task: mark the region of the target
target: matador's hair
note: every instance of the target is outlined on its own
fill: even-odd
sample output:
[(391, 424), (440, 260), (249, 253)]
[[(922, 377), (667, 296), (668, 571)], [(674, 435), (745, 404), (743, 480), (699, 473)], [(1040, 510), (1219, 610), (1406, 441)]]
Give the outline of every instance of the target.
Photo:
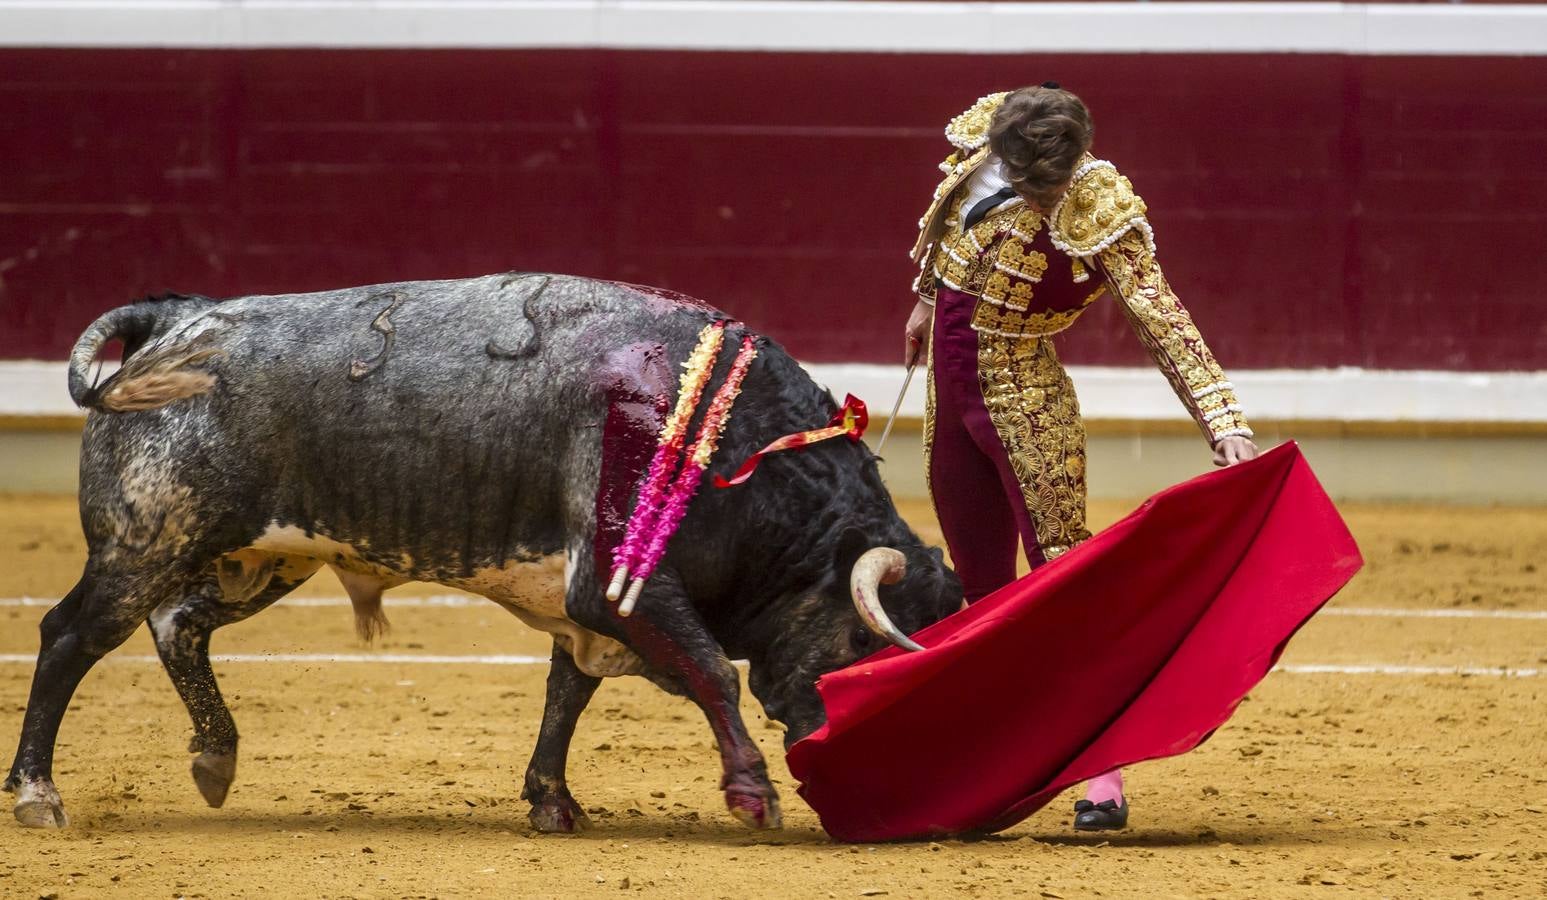
[(1057, 201), (1059, 191), (1071, 178), (1081, 158), (1090, 148), (1093, 136), (1093, 125), (1089, 111), (1079, 97), (1051, 81), (1042, 85), (1024, 88), (1008, 94), (993, 116), (989, 131), (990, 148), (1003, 162), (1004, 173), (1018, 193), (1049, 208)]

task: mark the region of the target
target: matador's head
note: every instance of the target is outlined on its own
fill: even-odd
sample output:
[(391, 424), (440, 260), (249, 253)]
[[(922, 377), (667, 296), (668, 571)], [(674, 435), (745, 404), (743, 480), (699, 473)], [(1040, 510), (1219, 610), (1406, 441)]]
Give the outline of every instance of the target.
[(989, 130), (989, 145), (1002, 162), (1004, 174), (1018, 193), (1027, 203), (1044, 211), (1050, 211), (1067, 188), (1078, 165), (1092, 144), (1093, 125), (1089, 111), (1079, 97), (1052, 81), (1010, 92), (995, 112)]

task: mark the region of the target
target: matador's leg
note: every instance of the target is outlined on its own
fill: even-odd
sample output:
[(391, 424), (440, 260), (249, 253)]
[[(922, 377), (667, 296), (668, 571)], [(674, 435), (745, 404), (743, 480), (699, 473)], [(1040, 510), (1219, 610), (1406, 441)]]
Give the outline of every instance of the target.
[(1014, 508), (1019, 493), (1007, 493), (993, 458), (986, 454), (969, 429), (969, 417), (985, 418), (978, 379), (977, 336), (965, 319), (972, 299), (945, 290), (937, 306), (931, 352), (929, 423), (926, 429), (926, 458), (932, 498), (956, 570), (962, 581), (966, 601), (970, 604), (1014, 580), (1018, 524)]
[(1057, 556), (1090, 536), (1086, 527), (1085, 434), (1073, 386), (1046, 338), (1008, 338), (984, 334), (980, 339), (979, 366), (984, 406), (992, 423), (992, 435), (985, 429), (979, 440), (988, 445), (997, 439), (1004, 452), (996, 456), (1006, 488), (1022, 500), (1022, 533), (1029, 561), (1033, 567)]

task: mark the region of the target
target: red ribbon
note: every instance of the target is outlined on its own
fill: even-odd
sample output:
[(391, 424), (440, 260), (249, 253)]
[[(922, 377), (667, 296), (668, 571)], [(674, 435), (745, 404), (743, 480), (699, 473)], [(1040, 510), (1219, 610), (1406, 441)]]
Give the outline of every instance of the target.
[(714, 481), (716, 488), (725, 488), (744, 483), (753, 473), (764, 456), (777, 452), (793, 449), (802, 449), (814, 443), (841, 436), (845, 436), (856, 442), (860, 440), (868, 426), (868, 411), (864, 402), (851, 394), (846, 397), (843, 405), (824, 428), (791, 434), (777, 439), (749, 457), (728, 480), (716, 474)]

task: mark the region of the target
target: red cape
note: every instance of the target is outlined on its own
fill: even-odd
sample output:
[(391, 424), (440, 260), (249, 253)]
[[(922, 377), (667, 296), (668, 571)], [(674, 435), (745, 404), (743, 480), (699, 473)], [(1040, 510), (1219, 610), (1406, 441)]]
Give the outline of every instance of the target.
[(1270, 671), (1290, 637), (1363, 565), (1357, 546), (1295, 444), (1264, 453), (1258, 460), (1195, 478), (1148, 499), (1138, 510), (1069, 553), (915, 636), (928, 650), (914, 654), (891, 648), (818, 681), (829, 723), (790, 749), (788, 764), (827, 832), (843, 841), (878, 841), (999, 830), (1021, 821), (1071, 785), (1119, 767), (1192, 750), (1228, 719), (1242, 698)]

